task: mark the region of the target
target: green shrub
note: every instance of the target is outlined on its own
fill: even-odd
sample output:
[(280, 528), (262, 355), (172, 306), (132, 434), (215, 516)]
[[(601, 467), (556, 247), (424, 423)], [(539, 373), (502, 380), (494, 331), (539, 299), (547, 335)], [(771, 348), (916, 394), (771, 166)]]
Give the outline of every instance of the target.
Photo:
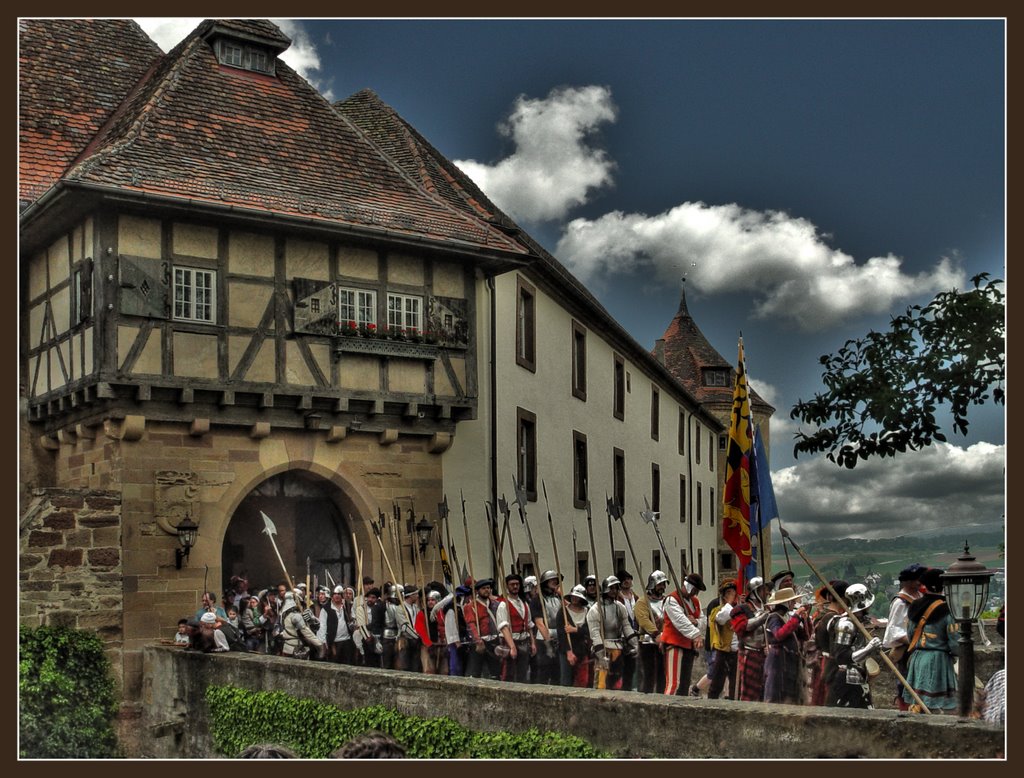
[(402, 744), (409, 758), (428, 759), (470, 758), (493, 759), (559, 758), (603, 758), (607, 756), (579, 737), (534, 729), (519, 733), (495, 732), (473, 732), (447, 717), (426, 718), (406, 715), (382, 706), (373, 706), (347, 711), (315, 700), (294, 698), (283, 692), (250, 691), (232, 687), (209, 687), (205, 695), (210, 711), (210, 732), (215, 750), (231, 758), (250, 745), (271, 742), (289, 747), (304, 758), (324, 758), (356, 736), (371, 730), (378, 730), (390, 735)]
[(61, 627), (22, 628), (20, 632), (19, 676), (20, 736), (19, 754), (23, 758), (105, 758), (121, 756), (112, 722), (118, 710), (118, 702), (109, 661), (104, 653), (102, 642), (95, 633)]

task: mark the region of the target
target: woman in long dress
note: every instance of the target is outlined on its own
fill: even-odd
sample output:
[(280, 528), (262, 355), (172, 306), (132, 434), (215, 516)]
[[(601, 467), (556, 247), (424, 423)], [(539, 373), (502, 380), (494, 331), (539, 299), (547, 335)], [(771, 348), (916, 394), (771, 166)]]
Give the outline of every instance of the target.
[[(953, 617), (943, 594), (942, 569), (930, 568), (922, 574), (921, 582), (927, 591), (922, 597), (911, 604), (908, 611), (908, 631), (911, 636), (907, 683), (920, 697), (932, 712), (952, 711), (958, 708), (957, 680), (953, 667), (954, 657), (959, 655), (958, 639), (959, 625)], [(913, 707), (916, 702), (908, 689), (903, 689), (903, 700)]]

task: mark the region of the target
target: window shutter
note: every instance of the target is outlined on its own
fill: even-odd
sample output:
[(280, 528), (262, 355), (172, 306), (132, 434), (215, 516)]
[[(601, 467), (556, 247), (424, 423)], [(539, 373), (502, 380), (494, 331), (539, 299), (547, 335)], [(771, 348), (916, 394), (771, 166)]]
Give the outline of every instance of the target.
[(295, 332), (301, 332), (321, 334), (337, 334), (338, 289), (328, 281), (301, 278), (294, 278), (292, 282), (295, 302), (294, 307), (293, 327)]
[(81, 268), (81, 290), (77, 313), (78, 321), (84, 321), (91, 317), (93, 313), (93, 304), (92, 300), (93, 292), (93, 261), (91, 258), (83, 261)]
[(119, 263), (120, 312), (124, 314), (160, 318), (169, 318), (169, 264), (158, 260), (120, 255)]

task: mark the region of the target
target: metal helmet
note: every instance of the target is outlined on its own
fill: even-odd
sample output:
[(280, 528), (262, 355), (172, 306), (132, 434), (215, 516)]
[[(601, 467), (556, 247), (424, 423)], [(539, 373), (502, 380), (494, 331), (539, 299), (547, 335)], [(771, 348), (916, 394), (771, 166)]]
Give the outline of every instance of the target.
[(609, 575), (601, 582), (601, 590), (602, 594), (607, 594), (613, 586), (619, 586), (621, 583), (617, 577), (613, 575)]
[(857, 612), (865, 610), (871, 606), (875, 598), (866, 585), (858, 582), (847, 587), (845, 597), (848, 603), (851, 612)]
[(540, 579), (540, 583), (542, 584), (550, 580), (557, 579), (558, 575), (555, 570), (546, 570), (541, 574)]
[(523, 590), (528, 592), (535, 588), (538, 584), (536, 576), (531, 576), (524, 577), (523, 584)]
[(646, 591), (651, 592), (660, 584), (668, 582), (668, 577), (662, 570), (654, 570), (649, 576), (646, 587)]
[(585, 588), (581, 584), (577, 584), (572, 588), (567, 597), (575, 597), (586, 603), (587, 599)]

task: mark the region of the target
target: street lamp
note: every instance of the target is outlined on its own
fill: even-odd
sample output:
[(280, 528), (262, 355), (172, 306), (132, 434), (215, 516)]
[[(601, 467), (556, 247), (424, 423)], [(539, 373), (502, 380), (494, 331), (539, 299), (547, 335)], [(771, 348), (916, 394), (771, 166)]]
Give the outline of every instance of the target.
[(431, 535), (434, 528), (433, 524), (428, 521), (425, 514), (415, 526), (416, 531), (421, 555), (425, 553), (427, 547), (430, 541)]
[(198, 525), (191, 520), (187, 513), (180, 524), (174, 527), (177, 532), (177, 537), (181, 548), (175, 549), (176, 569), (182, 569), (183, 560), (188, 558), (191, 549), (195, 544), (198, 534)]
[(959, 690), (959, 716), (968, 717), (973, 707), (974, 683), (974, 649), (972, 625), (979, 617), (988, 599), (989, 580), (994, 573), (976, 560), (969, 552), (969, 546), (965, 540), (964, 552), (958, 559), (942, 576), (946, 600), (952, 617), (960, 623), (961, 628), (958, 643), (960, 647), (958, 684)]

